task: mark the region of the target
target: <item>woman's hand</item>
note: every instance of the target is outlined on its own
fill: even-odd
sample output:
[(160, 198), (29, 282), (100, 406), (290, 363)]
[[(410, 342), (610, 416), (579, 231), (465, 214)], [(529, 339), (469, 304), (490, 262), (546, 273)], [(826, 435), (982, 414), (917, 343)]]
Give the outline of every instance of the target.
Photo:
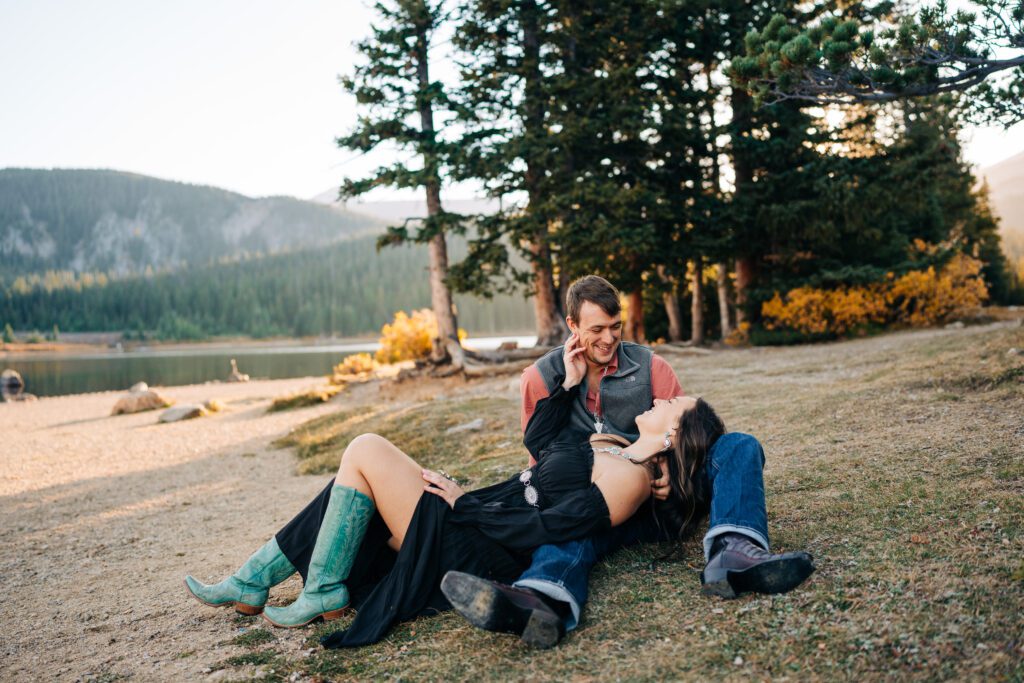
[(582, 355), (585, 351), (585, 347), (580, 345), (580, 339), (578, 333), (573, 333), (563, 348), (563, 361), (566, 375), (562, 387), (567, 390), (581, 383), (587, 372), (587, 365), (585, 357)]
[(439, 473), (430, 470), (422, 469), (422, 478), (429, 483), (423, 489), (442, 498), (453, 508), (456, 500), (465, 493), (462, 488), (455, 482)]
[[(652, 472), (651, 486), (652, 496), (657, 500), (662, 501), (667, 500), (671, 492), (669, 480), (669, 472), (665, 456), (660, 456), (655, 460), (656, 466)], [(658, 476), (654, 479), (655, 472)]]

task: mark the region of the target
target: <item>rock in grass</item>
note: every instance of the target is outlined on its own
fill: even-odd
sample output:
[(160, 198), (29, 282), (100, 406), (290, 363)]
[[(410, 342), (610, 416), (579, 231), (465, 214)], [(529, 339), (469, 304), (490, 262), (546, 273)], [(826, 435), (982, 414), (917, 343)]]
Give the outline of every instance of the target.
[(167, 423), (196, 418), (205, 416), (209, 414), (206, 408), (201, 404), (185, 404), (170, 408), (162, 413), (159, 419), (160, 423)]
[(484, 427), (484, 422), (483, 418), (478, 418), (469, 422), (456, 426), (451, 427), (446, 430), (444, 434), (453, 434), (468, 431), (478, 431)]
[(111, 415), (128, 414), (163, 408), (170, 406), (171, 402), (157, 392), (150, 389), (143, 382), (136, 385), (146, 387), (143, 391), (131, 391), (119, 399), (112, 410)]
[(203, 402), (203, 406), (208, 412), (213, 413), (220, 412), (224, 410), (225, 406), (224, 402), (219, 399), (213, 398), (215, 399), (209, 399)]

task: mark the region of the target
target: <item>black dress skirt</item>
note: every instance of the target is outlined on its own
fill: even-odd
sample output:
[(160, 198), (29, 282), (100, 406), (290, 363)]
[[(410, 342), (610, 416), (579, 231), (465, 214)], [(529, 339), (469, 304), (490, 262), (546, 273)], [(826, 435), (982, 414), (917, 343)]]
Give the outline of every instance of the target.
[[(504, 582), (514, 581), (529, 565), (533, 550), (542, 545), (581, 538), (610, 528), (609, 512), (601, 492), (589, 481), (594, 455), (588, 443), (559, 443), (546, 450), (543, 459), (529, 470), (530, 484), (539, 495), (532, 505), (520, 474), (507, 481), (460, 496), (452, 510), (442, 498), (426, 492), (421, 496), (398, 554), (386, 546), (391, 535), (378, 512), (373, 515), (347, 581), (357, 615), (349, 628), (324, 638), (326, 647), (354, 647), (379, 641), (394, 623), (451, 608), (439, 589), (444, 573), (453, 569)], [(279, 547), (306, 580), (311, 553), (330, 495), (333, 480), (312, 503), (276, 535)]]
[[(462, 495), (451, 509), (443, 499), (427, 491), (422, 494), (399, 552), (395, 553), (386, 544), (391, 535), (378, 512), (373, 515), (347, 581), (357, 613), (349, 628), (326, 636), (321, 642), (328, 648), (355, 647), (379, 641), (395, 623), (451, 608), (439, 587), (445, 572), (456, 570), (507, 583), (513, 581), (529, 566), (533, 550), (542, 545), (586, 537), (610, 529), (610, 515), (603, 496), (591, 480), (594, 453), (584, 433), (564, 432), (543, 448), (526, 439), (539, 463), (504, 482)], [(281, 549), (306, 581), (310, 558), (329, 499), (333, 479), (314, 500), (275, 536)], [(569, 397), (558, 391), (540, 404), (527, 430), (527, 437), (560, 421)]]

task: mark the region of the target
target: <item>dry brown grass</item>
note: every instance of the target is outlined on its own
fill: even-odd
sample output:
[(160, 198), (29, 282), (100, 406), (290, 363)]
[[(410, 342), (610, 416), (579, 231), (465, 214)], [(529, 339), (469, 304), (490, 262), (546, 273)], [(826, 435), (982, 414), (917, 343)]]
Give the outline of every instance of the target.
[[(309, 657), (301, 657), (264, 638), (253, 644), (252, 657), (236, 665), (264, 663), (263, 675), (286, 679), (292, 674), (326, 680), (401, 678), (405, 680), (540, 680), (791, 679), (1021, 680), (1024, 675), (1024, 373), (1024, 353), (1009, 354), (1009, 348), (1024, 350), (1024, 327), (1002, 324), (989, 327), (915, 332), (797, 348), (726, 351), (703, 357), (673, 360), (686, 390), (714, 404), (731, 429), (751, 432), (763, 440), (768, 458), (766, 477), (771, 533), (776, 550), (807, 549), (815, 555), (819, 569), (806, 585), (788, 595), (723, 601), (700, 596), (698, 574), (704, 560), (695, 540), (664, 561), (669, 546), (629, 548), (598, 567), (591, 580), (592, 597), (580, 628), (553, 651), (531, 651), (512, 638), (477, 631), (452, 612), (400, 625), (381, 643), (354, 651), (321, 651), (316, 638), (339, 627), (337, 623), (308, 629)], [(288, 438), (300, 455), (300, 471), (319, 472), (333, 470), (348, 438), (362, 431), (376, 431), (395, 440), (426, 465), (445, 468), (476, 486), (497, 481), (523, 466), (514, 398), (440, 400), (346, 411), (311, 422)], [(444, 428), (484, 416), (487, 430), (444, 436)]]
[(268, 407), (267, 412), (277, 412), (326, 403), (343, 390), (343, 384), (330, 386), (303, 391), (276, 398)]

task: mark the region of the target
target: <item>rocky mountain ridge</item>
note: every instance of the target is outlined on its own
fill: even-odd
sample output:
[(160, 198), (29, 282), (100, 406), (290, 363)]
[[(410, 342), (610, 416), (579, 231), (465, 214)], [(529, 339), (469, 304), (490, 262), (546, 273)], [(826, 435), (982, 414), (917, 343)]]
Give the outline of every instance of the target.
[(383, 226), (377, 218), (290, 197), (253, 198), (216, 188), (176, 182), (111, 170), (53, 169), (0, 169), (0, 274), (15, 275), (46, 270), (99, 271), (120, 275), (206, 263), (253, 254), (268, 254), (318, 246), (380, 232)]

